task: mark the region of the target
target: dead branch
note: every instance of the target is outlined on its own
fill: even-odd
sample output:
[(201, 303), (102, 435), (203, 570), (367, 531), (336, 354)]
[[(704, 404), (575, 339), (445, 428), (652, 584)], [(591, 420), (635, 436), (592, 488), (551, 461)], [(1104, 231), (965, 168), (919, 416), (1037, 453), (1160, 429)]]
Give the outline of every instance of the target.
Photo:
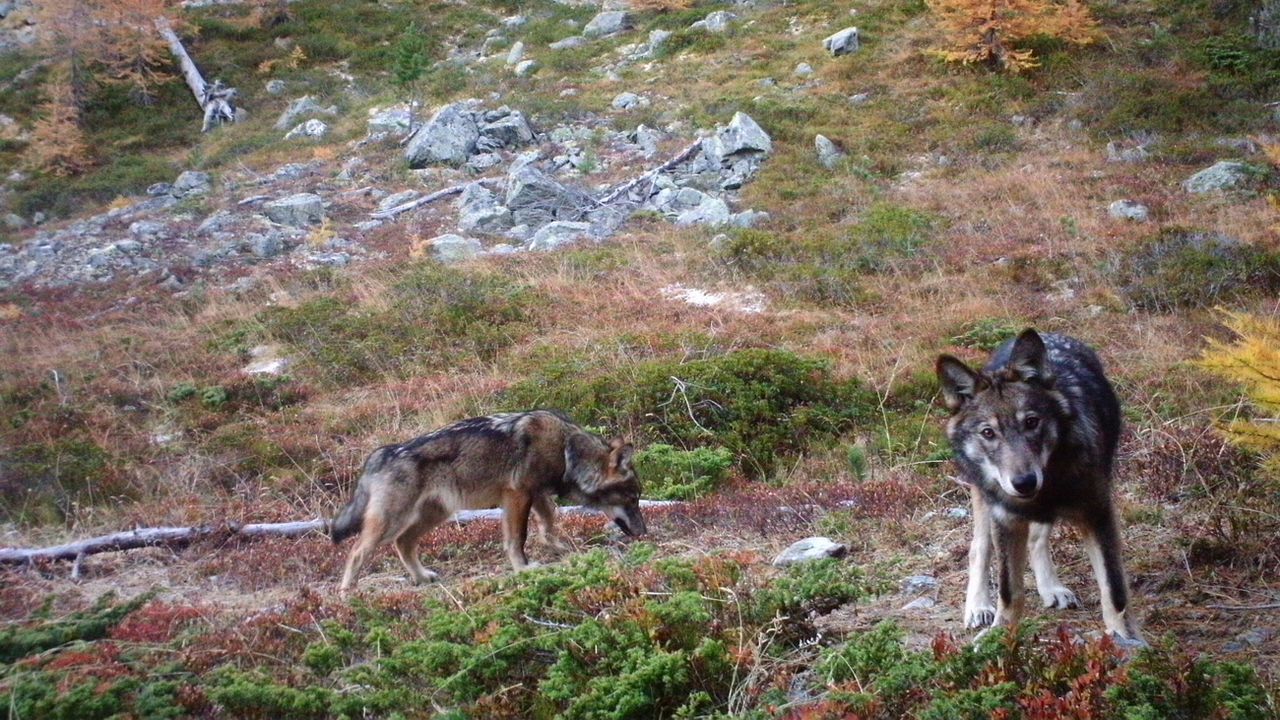
[[(327, 533), (329, 521), (324, 519), (275, 523), (208, 525), (189, 527), (159, 527), (134, 529), (43, 548), (0, 548), (0, 564), (27, 565), (42, 562), (65, 560), (74, 561), (77, 576), (85, 557), (101, 553), (123, 551), (149, 547), (181, 548), (203, 539), (221, 537), (247, 539), (274, 538), (295, 538), (314, 533)], [(461, 524), (477, 520), (496, 520), (501, 518), (501, 509), (459, 511), (454, 521)], [(599, 513), (594, 509), (584, 506), (566, 506), (558, 509), (558, 513), (574, 515)], [(679, 501), (657, 501), (641, 500), (641, 507), (653, 508), (680, 505)]]
[(624, 196), (645, 180), (672, 169), (692, 157), (702, 146), (703, 141), (699, 140), (688, 146), (677, 155), (658, 166), (609, 191), (596, 202), (600, 205), (607, 205)]
[(371, 213), (371, 217), (375, 219), (390, 219), (400, 214), (437, 200), (462, 193), (470, 183), (461, 185), (453, 186), (437, 191), (383, 211)]

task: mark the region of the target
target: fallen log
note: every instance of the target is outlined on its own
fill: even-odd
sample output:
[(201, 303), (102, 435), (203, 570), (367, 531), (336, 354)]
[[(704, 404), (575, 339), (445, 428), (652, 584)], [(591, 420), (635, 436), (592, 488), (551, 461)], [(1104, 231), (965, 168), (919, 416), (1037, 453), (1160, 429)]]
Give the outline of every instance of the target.
[(185, 81), (201, 109), (204, 117), (201, 132), (206, 132), (215, 126), (224, 123), (234, 123), (237, 119), (237, 109), (235, 103), (238, 96), (235, 88), (223, 86), (220, 80), (216, 80), (211, 84), (207, 83), (169, 22), (167, 18), (160, 17), (155, 19), (155, 27), (168, 44), (171, 53), (180, 66)]
[(463, 184), (446, 188), (415, 199), (380, 212), (371, 213), (372, 219), (390, 219), (400, 214), (437, 200), (462, 193), (469, 184)]
[[(272, 523), (210, 525), (187, 527), (163, 527), (141, 528), (43, 548), (0, 548), (0, 564), (25, 565), (41, 562), (62, 560), (75, 561), (78, 567), (84, 557), (101, 553), (123, 551), (151, 547), (180, 548), (200, 540), (216, 537), (252, 539), (267, 538), (297, 538), (313, 533), (327, 534), (329, 521), (325, 519)], [(454, 519), (459, 525), (478, 520), (496, 520), (501, 518), (501, 510), (497, 509), (459, 511)], [(570, 515), (598, 514), (597, 510), (584, 506), (567, 506), (558, 508), (558, 513)], [(679, 501), (655, 501), (641, 500), (641, 508), (654, 508), (681, 505)]]
[(607, 205), (628, 193), (634, 188), (646, 180), (654, 177), (659, 174), (673, 169), (693, 156), (702, 147), (702, 141), (698, 140), (687, 147), (678, 154), (662, 164), (607, 192), (596, 201), (599, 205)]

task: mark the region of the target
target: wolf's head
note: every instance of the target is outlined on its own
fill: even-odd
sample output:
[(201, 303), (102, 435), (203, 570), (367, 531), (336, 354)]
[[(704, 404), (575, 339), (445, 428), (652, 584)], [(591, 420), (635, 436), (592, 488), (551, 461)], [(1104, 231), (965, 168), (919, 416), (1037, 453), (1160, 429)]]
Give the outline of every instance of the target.
[(602, 441), (585, 433), (575, 433), (568, 438), (565, 448), (566, 476), (585, 504), (603, 512), (628, 535), (636, 536), (645, 534), (647, 530), (639, 505), (641, 490), (639, 480), (632, 464), (633, 446), (617, 438), (606, 446)]
[(1055, 378), (1047, 361), (1045, 343), (1033, 329), (1026, 329), (1015, 339), (1007, 364), (990, 371), (975, 371), (953, 356), (943, 355), (937, 359), (936, 369), (945, 402), (952, 415), (946, 429), (959, 462), (969, 470), (968, 475), (1013, 499), (1030, 500), (1043, 488), (1045, 467), (1066, 429), (1070, 416), (1070, 406), (1065, 396), (1055, 389)]

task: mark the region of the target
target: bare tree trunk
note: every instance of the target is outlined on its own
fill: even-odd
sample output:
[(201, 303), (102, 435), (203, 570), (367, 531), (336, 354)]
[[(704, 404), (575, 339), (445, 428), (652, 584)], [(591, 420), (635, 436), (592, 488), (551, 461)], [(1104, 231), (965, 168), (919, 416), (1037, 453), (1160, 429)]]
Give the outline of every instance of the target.
[[(234, 524), (187, 527), (166, 527), (140, 528), (44, 548), (0, 548), (0, 565), (27, 565), (39, 562), (70, 560), (77, 562), (77, 569), (84, 557), (100, 553), (129, 550), (148, 547), (183, 547), (199, 540), (224, 536), (229, 538), (252, 539), (279, 537), (292, 538), (314, 533), (327, 533), (330, 521), (323, 519), (314, 519), (307, 521), (238, 525)], [(501, 509), (459, 511), (453, 521), (461, 524), (477, 520), (495, 520), (501, 518)], [(596, 510), (583, 506), (558, 507), (558, 513), (571, 515), (596, 514)], [(641, 501), (641, 507), (664, 507), (682, 505), (677, 501), (646, 501)]]
[(206, 132), (216, 125), (236, 122), (235, 102), (237, 95), (235, 88), (224, 87), (219, 80), (211, 84), (206, 82), (176, 33), (166, 18), (161, 17), (154, 20), (158, 31), (168, 44), (171, 53), (180, 66), (185, 81), (202, 110), (204, 117), (202, 132)]

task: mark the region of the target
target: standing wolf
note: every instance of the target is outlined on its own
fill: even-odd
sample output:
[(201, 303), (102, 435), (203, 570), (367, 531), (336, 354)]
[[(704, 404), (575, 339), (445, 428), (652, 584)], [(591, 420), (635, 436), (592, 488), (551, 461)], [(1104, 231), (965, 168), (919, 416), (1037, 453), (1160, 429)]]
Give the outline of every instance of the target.
[(565, 547), (555, 528), (555, 495), (600, 509), (630, 536), (647, 532), (639, 507), (640, 486), (631, 461), (634, 447), (618, 439), (609, 444), (580, 428), (559, 412), (541, 410), (466, 419), (401, 444), (380, 447), (367, 458), (352, 501), (331, 522), (330, 533), (335, 544), (359, 532), (359, 539), (349, 556), (339, 589), (349, 591), (376, 548), (391, 542), (414, 583), (433, 581), (438, 576), (422, 566), (417, 553), (418, 540), (461, 509), (502, 508), (505, 552), (516, 571), (529, 565), (524, 551), (530, 511), (536, 512), (541, 520), (543, 540), (559, 548)]
[[(1049, 540), (1053, 522), (1062, 518), (1079, 528), (1098, 583), (1106, 630), (1123, 638), (1140, 639), (1128, 613), (1127, 585), (1121, 558), (1121, 539), (1111, 496), (1111, 475), (1121, 422), (1119, 402), (1094, 351), (1075, 338), (1028, 329), (996, 350), (986, 367), (979, 373), (950, 355), (940, 355), (935, 366), (946, 404), (952, 414), (946, 429), (965, 483), (970, 486), (974, 523), (964, 621), (968, 627), (1013, 625), (1023, 611), (1023, 578), (1030, 540), (1030, 558), (1037, 588), (1046, 607), (1078, 607), (1077, 597), (1060, 582), (1050, 557)], [(999, 555), (998, 604), (992, 607), (988, 575), (993, 538)]]

